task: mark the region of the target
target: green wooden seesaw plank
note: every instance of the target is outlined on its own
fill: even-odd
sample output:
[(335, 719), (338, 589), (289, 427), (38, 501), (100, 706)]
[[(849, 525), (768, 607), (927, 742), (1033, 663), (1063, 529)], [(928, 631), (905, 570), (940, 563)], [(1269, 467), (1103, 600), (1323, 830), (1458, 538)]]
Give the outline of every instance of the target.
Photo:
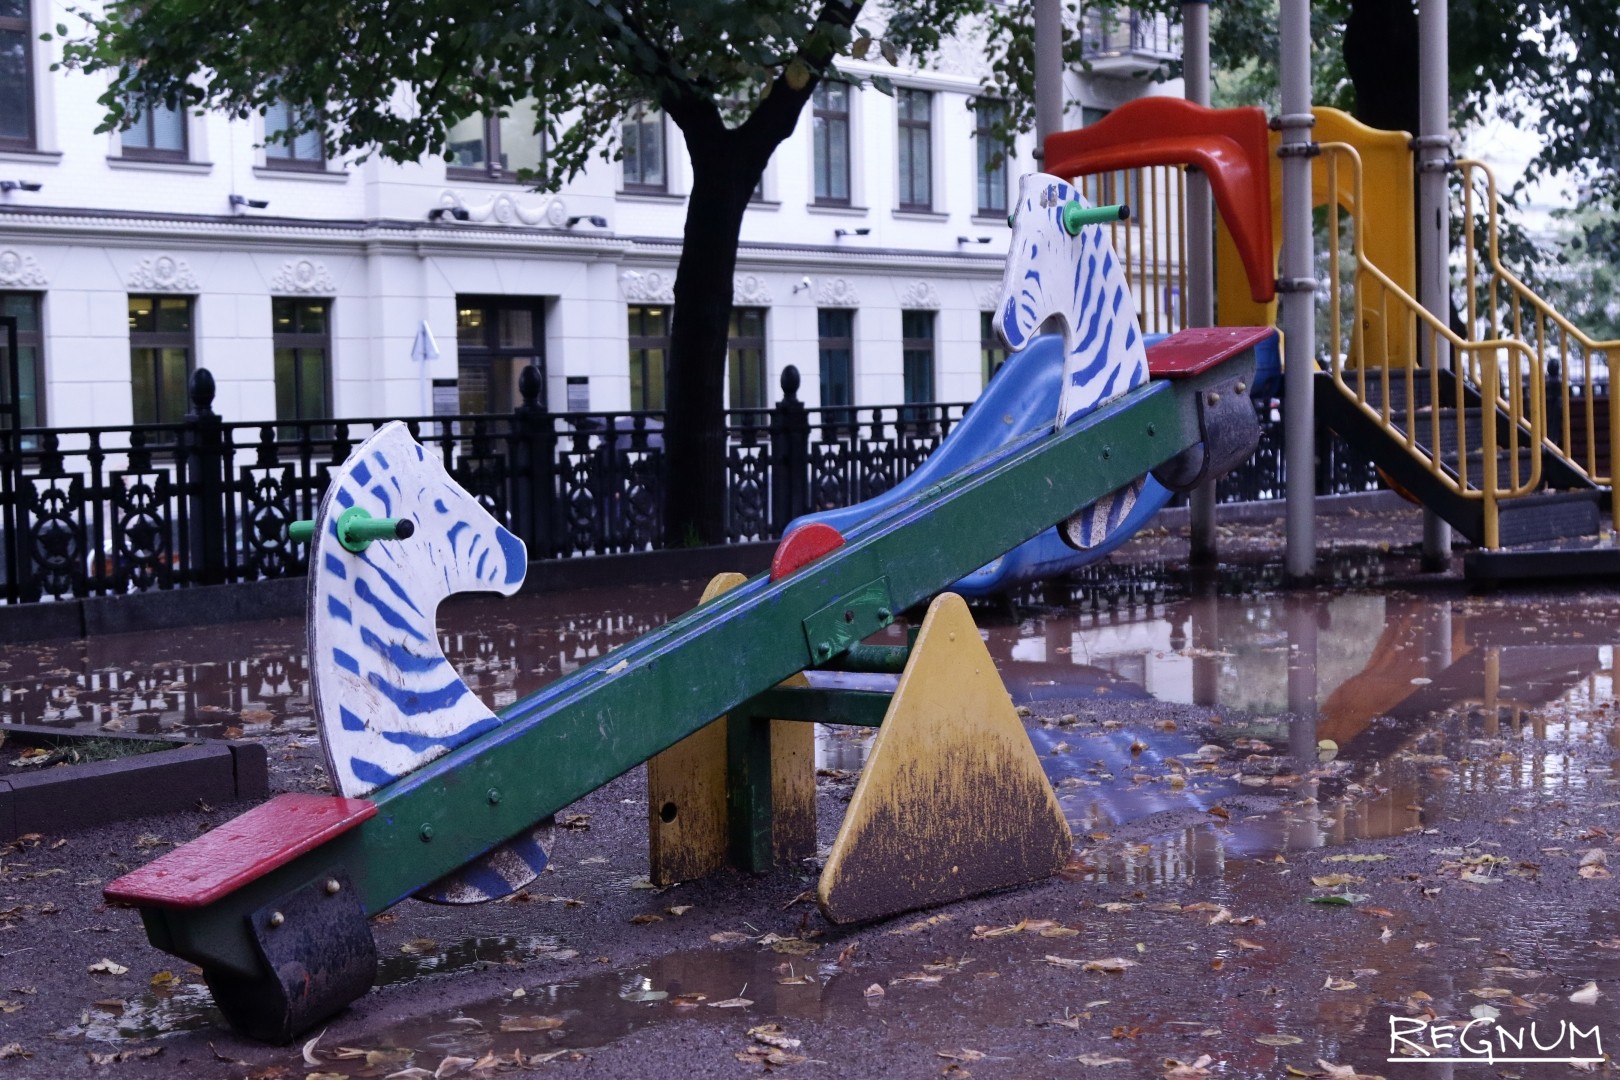
[[(1055, 433), (1037, 432), (886, 513), (831, 554), (776, 583), (757, 578), (503, 710), (503, 724), (373, 795), (380, 813), (355, 830), (208, 908), (180, 913), (155, 908), (142, 911), (154, 945), (196, 961), (251, 971), (256, 960), (240, 928), (243, 914), (338, 864), (352, 877), (368, 914), (374, 914), (573, 802), (781, 680), (817, 663), (814, 645), (802, 632), (806, 620), (829, 607), (829, 598), (850, 600), (848, 630), (857, 640), (885, 626), (893, 616), (1102, 496), (1141, 476), (1198, 441), (1195, 397), (1217, 371), (1205, 377), (1144, 385)], [(872, 588), (881, 580), (884, 603)]]

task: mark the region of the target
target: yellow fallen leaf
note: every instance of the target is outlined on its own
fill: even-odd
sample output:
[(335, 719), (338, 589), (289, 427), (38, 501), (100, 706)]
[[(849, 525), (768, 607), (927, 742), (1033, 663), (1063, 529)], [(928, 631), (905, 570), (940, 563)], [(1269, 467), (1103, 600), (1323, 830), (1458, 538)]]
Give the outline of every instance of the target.
[(503, 1019), (500, 1024), (500, 1030), (504, 1032), (537, 1032), (555, 1030), (564, 1026), (563, 1018), (550, 1016), (528, 1016), (526, 1017), (508, 1017)]
[(117, 963), (108, 958), (104, 958), (88, 967), (88, 972), (92, 974), (105, 974), (117, 976), (126, 973), (129, 969), (125, 966)]
[(1327, 875), (1314, 876), (1310, 879), (1314, 885), (1320, 888), (1334, 888), (1362, 882), (1364, 878), (1346, 873), (1335, 873)]
[(1324, 982), (1323, 989), (1335, 991), (1346, 991), (1358, 988), (1356, 982), (1347, 980), (1330, 978)]
[(1301, 1037), (1285, 1034), (1266, 1034), (1264, 1035), (1256, 1036), (1254, 1041), (1262, 1045), (1277, 1047), (1296, 1045), (1305, 1042)]
[(708, 1007), (721, 1008), (743, 1008), (753, 1005), (754, 1001), (739, 996), (714, 1002), (707, 1003)]

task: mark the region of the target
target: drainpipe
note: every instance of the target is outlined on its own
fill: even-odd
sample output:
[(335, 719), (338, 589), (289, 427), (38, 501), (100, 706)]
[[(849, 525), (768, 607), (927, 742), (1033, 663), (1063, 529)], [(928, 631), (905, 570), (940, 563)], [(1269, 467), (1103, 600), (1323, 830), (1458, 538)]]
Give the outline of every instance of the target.
[[(1420, 71), (1419, 78), (1420, 131), (1417, 141), (1419, 246), (1418, 267), (1418, 298), (1424, 307), (1444, 324), (1449, 324), (1449, 207), (1448, 174), (1452, 162), (1448, 99), (1448, 33), (1446, 0), (1419, 0)], [(1450, 569), (1452, 536), (1449, 524), (1433, 511), (1425, 508), (1422, 556), (1422, 569), (1435, 572)], [(1438, 367), (1450, 367), (1449, 344), (1437, 339), (1435, 354), (1426, 359)]]
[(1315, 319), (1314, 240), (1312, 228), (1311, 157), (1316, 150), (1311, 138), (1310, 62), (1310, 0), (1280, 0), (1280, 74), (1282, 114), (1276, 122), (1281, 131), (1283, 238), (1278, 281), (1286, 362), (1284, 403), (1286, 492), (1286, 576), (1302, 583), (1315, 576), (1315, 471), (1314, 371)]
[(1064, 100), (1063, 77), (1061, 0), (1034, 0), (1034, 45), (1035, 79), (1036, 145), (1034, 154), (1038, 167), (1042, 167), (1044, 160), (1044, 142), (1049, 135), (1063, 130), (1063, 106)]
[[(1213, 211), (1208, 177), (1199, 170), (1188, 168), (1186, 189), (1187, 271), (1186, 278), (1188, 293), (1183, 299), (1187, 327), (1214, 326)], [(1182, 5), (1184, 94), (1187, 101), (1207, 107), (1210, 103), (1209, 0), (1189, 0)], [(1189, 511), (1190, 533), (1190, 558), (1195, 562), (1213, 562), (1216, 557), (1216, 483), (1209, 480), (1191, 491)]]

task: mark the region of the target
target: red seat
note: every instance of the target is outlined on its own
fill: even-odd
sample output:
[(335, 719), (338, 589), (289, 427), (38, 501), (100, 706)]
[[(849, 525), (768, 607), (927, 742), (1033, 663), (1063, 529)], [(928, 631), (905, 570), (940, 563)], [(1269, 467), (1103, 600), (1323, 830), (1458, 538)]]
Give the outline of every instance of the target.
[(376, 805), (366, 800), (298, 793), (282, 794), (110, 883), (103, 892), (109, 902), (142, 907), (201, 908), (355, 827), (378, 813)]
[(1276, 329), (1269, 327), (1206, 327), (1185, 329), (1146, 348), (1150, 377), (1176, 379), (1194, 376), (1237, 354), (1252, 348), (1276, 334)]

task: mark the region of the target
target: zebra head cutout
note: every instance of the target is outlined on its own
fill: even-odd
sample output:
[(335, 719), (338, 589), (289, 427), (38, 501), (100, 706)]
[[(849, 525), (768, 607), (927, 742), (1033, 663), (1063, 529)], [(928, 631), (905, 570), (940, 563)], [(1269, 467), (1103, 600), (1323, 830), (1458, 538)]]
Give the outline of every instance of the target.
[[(1011, 351), (1022, 350), (1050, 318), (1056, 317), (1062, 327), (1064, 360), (1055, 424), (1057, 428), (1147, 381), (1148, 369), (1134, 301), (1104, 225), (1084, 225), (1072, 236), (1063, 225), (1063, 207), (1073, 200), (1091, 206), (1078, 189), (1054, 175), (1035, 173), (1022, 176), (1011, 224), (1014, 231), (1001, 287), (998, 328)], [(1081, 509), (1058, 527), (1064, 542), (1081, 550), (1101, 544), (1132, 510), (1143, 483), (1138, 480)]]
[[(391, 422), (363, 442), (332, 477), (312, 541), (308, 638), (314, 705), (333, 788), (346, 797), (360, 797), (406, 775), (501, 722), (459, 676), (440, 649), (435, 616), (440, 601), (460, 591), (516, 593), (526, 573), (526, 547), (449, 476), (435, 455), (416, 443), (403, 423)], [(423, 899), (473, 903), (519, 889), (545, 868), (548, 828), (512, 842), (423, 891)], [(416, 528), (408, 539), (373, 542), (359, 554), (345, 549), (337, 538), (337, 515), (351, 507), (361, 507), (375, 517), (408, 518)]]
[(1049, 174), (1035, 173), (1022, 176), (1012, 223), (1014, 233), (1001, 287), (999, 329), (1010, 350), (1021, 351), (1053, 315), (1061, 321), (1065, 345), (1062, 390), (1058, 404), (1057, 426), (1147, 381), (1148, 369), (1134, 302), (1104, 225), (1087, 225), (1071, 236), (1062, 224), (1063, 206), (1070, 201), (1091, 205), (1071, 184)]

